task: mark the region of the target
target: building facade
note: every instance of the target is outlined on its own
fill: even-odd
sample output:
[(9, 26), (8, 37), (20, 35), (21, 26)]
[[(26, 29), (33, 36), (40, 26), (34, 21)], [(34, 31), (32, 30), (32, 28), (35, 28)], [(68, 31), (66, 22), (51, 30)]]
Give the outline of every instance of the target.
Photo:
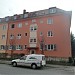
[[(15, 54), (34, 54), (32, 53), (39, 54), (44, 54), (48, 57), (59, 58), (67, 58), (71, 57), (71, 43), (70, 34), (71, 18), (71, 11), (66, 11), (59, 9), (55, 7), (53, 7), (48, 9), (32, 12), (26, 12), (26, 10), (23, 11), (23, 14), (11, 16), (12, 17), (7, 17), (7, 26), (6, 24), (7, 28), (5, 33), (1, 28), (0, 31), (1, 34), (0, 35), (3, 37), (5, 37), (1, 35), (5, 34), (7, 38), (4, 38), (4, 39), (6, 43), (4, 43), (0, 38), (0, 45), (6, 45), (7, 47), (6, 46), (6, 51), (5, 51), (8, 55)], [(0, 27), (4, 25), (5, 24), (1, 24), (4, 22), (1, 22), (0, 25)], [(4, 51), (2, 50), (0, 50), (0, 51)]]

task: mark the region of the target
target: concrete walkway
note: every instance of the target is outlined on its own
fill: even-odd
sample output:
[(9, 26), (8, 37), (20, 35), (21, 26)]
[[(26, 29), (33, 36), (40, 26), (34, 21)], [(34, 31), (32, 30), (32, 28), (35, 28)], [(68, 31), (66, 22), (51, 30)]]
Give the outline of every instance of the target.
[(75, 66), (68, 66), (58, 65), (50, 64), (45, 65), (48, 67), (53, 67), (57, 69), (69, 71), (71, 71), (75, 72)]

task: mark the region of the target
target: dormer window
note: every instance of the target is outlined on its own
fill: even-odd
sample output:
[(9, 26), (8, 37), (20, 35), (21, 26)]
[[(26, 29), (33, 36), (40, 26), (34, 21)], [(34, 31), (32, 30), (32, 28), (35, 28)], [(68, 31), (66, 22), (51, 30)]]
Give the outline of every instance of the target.
[(40, 15), (44, 15), (45, 13), (46, 12), (42, 11), (38, 14)]
[(17, 18), (17, 16), (14, 16), (14, 20), (18, 19)]
[(56, 8), (51, 8), (50, 10), (49, 8), (49, 13), (56, 13)]
[(24, 18), (27, 18), (28, 16), (28, 14), (24, 14)]
[(10, 19), (7, 17), (6, 16), (5, 21), (8, 21)]
[(1, 23), (1, 18), (0, 21)]

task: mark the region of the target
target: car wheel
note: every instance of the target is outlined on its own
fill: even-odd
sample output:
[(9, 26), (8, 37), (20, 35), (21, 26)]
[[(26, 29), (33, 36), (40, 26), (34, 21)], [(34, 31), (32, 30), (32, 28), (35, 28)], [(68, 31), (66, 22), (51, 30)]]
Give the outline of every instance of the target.
[(14, 61), (12, 64), (13, 67), (16, 67), (17, 65), (16, 61), (15, 63)]
[(36, 64), (32, 64), (31, 67), (32, 69), (36, 69), (37, 67), (37, 65)]

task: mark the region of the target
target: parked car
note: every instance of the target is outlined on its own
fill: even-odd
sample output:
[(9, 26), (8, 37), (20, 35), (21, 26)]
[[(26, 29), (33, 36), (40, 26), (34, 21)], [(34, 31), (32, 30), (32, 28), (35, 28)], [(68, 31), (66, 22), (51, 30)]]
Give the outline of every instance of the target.
[(28, 66), (34, 69), (38, 68), (36, 67), (41, 67), (46, 65), (45, 55), (39, 54), (29, 54), (31, 55), (26, 55), (22, 57), (19, 59), (12, 60), (11, 64), (13, 65), (11, 66), (15, 66), (13, 67), (20, 65), (24, 66)]

